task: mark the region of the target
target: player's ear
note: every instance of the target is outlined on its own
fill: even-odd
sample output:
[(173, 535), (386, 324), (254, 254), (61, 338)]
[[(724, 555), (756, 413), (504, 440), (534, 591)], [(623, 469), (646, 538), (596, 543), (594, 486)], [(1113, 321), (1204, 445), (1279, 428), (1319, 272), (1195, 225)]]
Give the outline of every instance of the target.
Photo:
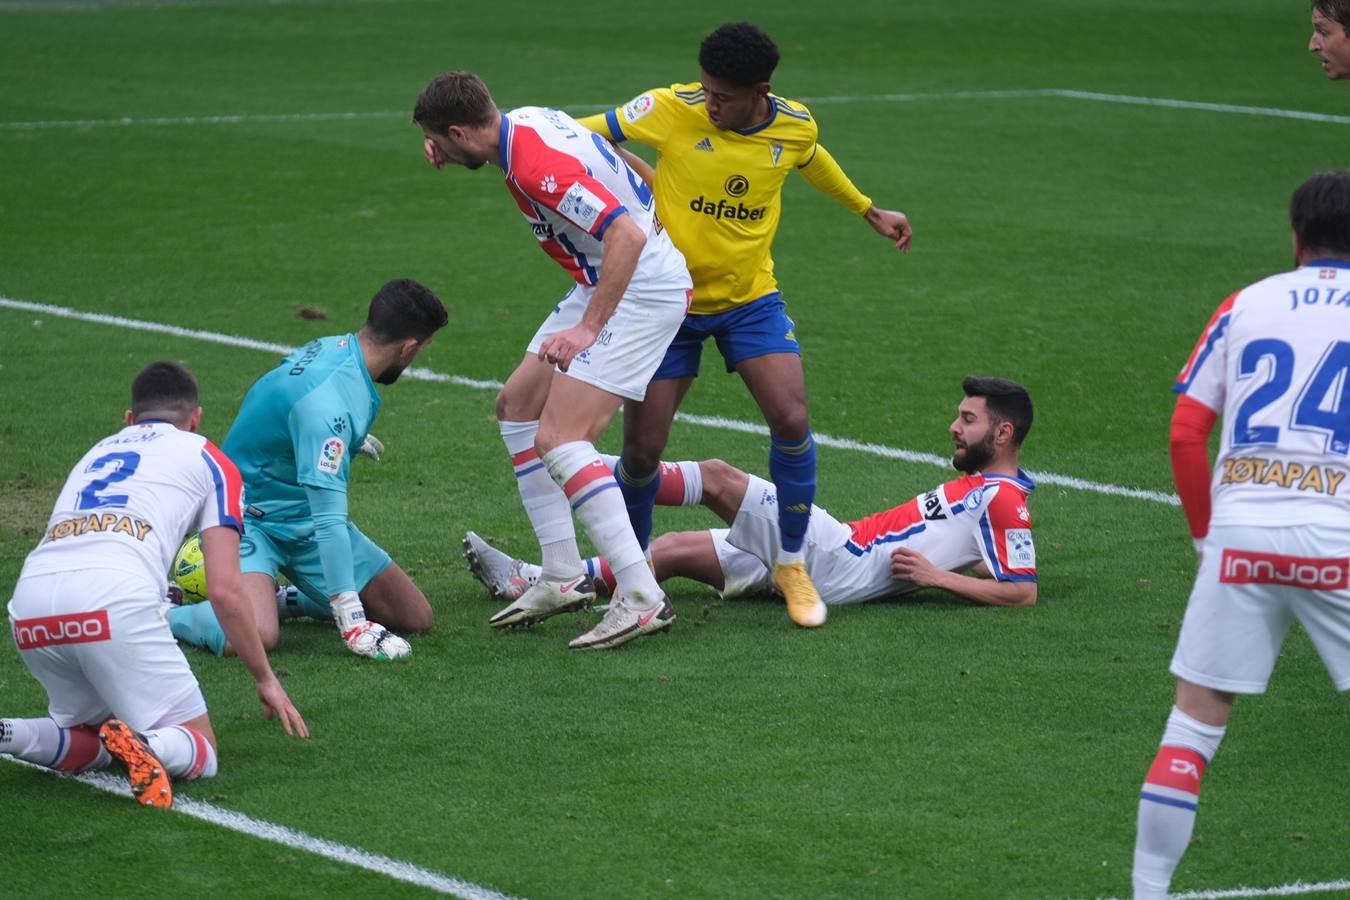
[(203, 413), (202, 407), (198, 406), (193, 410), (188, 419), (186, 426), (186, 430), (193, 433), (197, 433)]
[(1015, 427), (1012, 422), (1005, 420), (997, 422), (995, 434), (996, 444), (1001, 445), (1011, 445), (1015, 434)]
[(132, 410), (128, 409), (125, 411), (124, 418), (125, 424), (129, 426), (135, 424), (135, 420), (134, 415)]

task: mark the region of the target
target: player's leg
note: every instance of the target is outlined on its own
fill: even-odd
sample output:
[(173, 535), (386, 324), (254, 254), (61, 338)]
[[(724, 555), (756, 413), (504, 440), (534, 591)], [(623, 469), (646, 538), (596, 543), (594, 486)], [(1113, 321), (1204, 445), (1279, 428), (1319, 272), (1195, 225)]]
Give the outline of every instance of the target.
[(401, 632), (418, 633), (430, 630), (433, 622), (432, 609), (424, 594), (407, 573), (392, 561), (360, 590), (360, 598), (369, 616), (387, 627)]
[(1235, 695), (1178, 679), (1175, 704), (1169, 715), (1158, 751), (1146, 775), (1137, 814), (1137, 833), (1133, 864), (1134, 896), (1140, 900), (1166, 897), (1173, 873), (1190, 842), (1194, 826), (1201, 780), (1225, 733)]
[(816, 457), (814, 441), (809, 428), (805, 384), (794, 324), (787, 315), (781, 295), (775, 293), (754, 301), (736, 312), (716, 338), (727, 365), (741, 376), (761, 410), (771, 435), (769, 471), (778, 495), (779, 543), (773, 578), (784, 596), (790, 616), (799, 626), (816, 627), (824, 622), (826, 609), (807, 571), (802, 550), (815, 493)]
[(1188, 845), (1195, 821), (1201, 779), (1224, 735), (1234, 694), (1263, 694), (1293, 615), (1291, 599), (1300, 589), (1256, 583), (1220, 583), (1225, 551), (1286, 554), (1290, 551), (1279, 543), (1281, 530), (1214, 525), (1204, 545), (1201, 563), (1181, 627), (1170, 670), (1178, 679), (1176, 702), (1168, 718), (1161, 744), (1147, 775), (1140, 797), (1133, 874), (1137, 898), (1165, 897), (1173, 874)]
[[(665, 448), (675, 413), (694, 379), (693, 375), (679, 377), (659, 378), (648, 385), (643, 401), (627, 400), (624, 405), (622, 454), (613, 465), (613, 471), (620, 488), (634, 533), (641, 547), (646, 548), (651, 536), (653, 510), (662, 481), (660, 458)], [(696, 350), (693, 364), (697, 367)]]

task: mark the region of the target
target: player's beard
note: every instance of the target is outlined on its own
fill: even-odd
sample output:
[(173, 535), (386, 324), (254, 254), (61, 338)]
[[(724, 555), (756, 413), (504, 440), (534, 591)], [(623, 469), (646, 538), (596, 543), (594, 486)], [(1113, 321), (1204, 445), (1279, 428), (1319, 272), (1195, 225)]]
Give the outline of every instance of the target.
[(374, 381), (382, 385), (391, 385), (396, 382), (406, 367), (397, 365), (392, 365), (373, 378)]
[(972, 444), (968, 444), (963, 448), (958, 447), (953, 455), (952, 463), (956, 470), (969, 474), (982, 470), (993, 458), (995, 453), (995, 437), (992, 429), (982, 441)]

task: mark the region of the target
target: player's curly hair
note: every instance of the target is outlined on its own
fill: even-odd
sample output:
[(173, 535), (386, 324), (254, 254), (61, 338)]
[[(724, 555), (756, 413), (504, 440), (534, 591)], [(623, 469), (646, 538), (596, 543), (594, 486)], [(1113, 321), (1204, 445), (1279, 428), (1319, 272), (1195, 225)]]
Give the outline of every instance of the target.
[(1350, 0), (1313, 0), (1312, 9), (1318, 11), (1325, 17), (1339, 24), (1343, 28), (1345, 35), (1350, 36)]
[(434, 134), (445, 134), (452, 125), (476, 127), (490, 124), (497, 109), (484, 82), (475, 73), (456, 71), (440, 74), (428, 84), (416, 101), (412, 120)]
[(1319, 172), (1298, 187), (1292, 195), (1290, 205), (1290, 223), (1304, 248), (1315, 255), (1329, 256), (1350, 259), (1350, 170)]
[(422, 342), (448, 323), (448, 313), (443, 304), (431, 290), (413, 279), (398, 279), (384, 284), (371, 302), (365, 327), (384, 343), (393, 343), (412, 338)]
[(963, 389), (966, 397), (981, 397), (985, 399), (986, 407), (996, 421), (1009, 421), (1014, 427), (1013, 444), (1020, 447), (1031, 427), (1033, 420), (1033, 407), (1031, 399), (1025, 387), (1013, 381), (999, 378), (968, 375), (963, 379)]
[(749, 87), (770, 80), (780, 58), (778, 49), (770, 37), (756, 26), (748, 22), (723, 24), (706, 37), (700, 47), (698, 58), (701, 69), (709, 75), (729, 82), (736, 87)]
[(139, 422), (146, 419), (157, 419), (180, 425), (186, 423), (198, 405), (198, 385), (190, 371), (180, 364), (168, 361), (158, 361), (150, 364), (141, 370), (133, 380), (131, 409), (134, 422)]

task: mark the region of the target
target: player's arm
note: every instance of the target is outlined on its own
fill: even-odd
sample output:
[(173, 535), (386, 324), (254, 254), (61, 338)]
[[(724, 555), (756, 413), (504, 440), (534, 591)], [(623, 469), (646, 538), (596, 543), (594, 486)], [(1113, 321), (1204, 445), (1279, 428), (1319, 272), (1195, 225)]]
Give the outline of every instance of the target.
[(576, 119), (582, 126), (616, 143), (634, 140), (658, 150), (670, 135), (681, 108), (688, 108), (687, 104), (678, 99), (673, 88), (657, 88), (642, 93), (624, 105), (599, 113)]
[(855, 186), (829, 152), (821, 144), (816, 144), (803, 163), (798, 165), (798, 169), (807, 180), (819, 190), (835, 199), (852, 211), (863, 216), (871, 227), (878, 233), (894, 242), (897, 248), (907, 253), (912, 239), (912, 229), (904, 213), (878, 207)]
[(995, 606), (1033, 606), (1037, 599), (1037, 583), (1033, 581), (1000, 581), (940, 569), (920, 553), (910, 548), (900, 547), (892, 552), (891, 563), (892, 578), (913, 583), (921, 587), (938, 588), (975, 602)]
[(1190, 532), (1197, 547), (1208, 532), (1211, 509), (1210, 485), (1212, 472), (1208, 454), (1208, 441), (1218, 418), (1218, 413), (1203, 403), (1183, 393), (1178, 396), (1170, 424), (1169, 439), (1169, 450), (1174, 480)]
[(654, 185), (655, 177), (655, 169), (650, 163), (618, 144), (612, 144), (613, 149), (638, 176), (650, 187)]
[(275, 676), (258, 633), (251, 605), (244, 591), (239, 558), (240, 534), (233, 526), (219, 525), (202, 529), (201, 542), (206, 573), (209, 601), (230, 645), (255, 680), (257, 692), (268, 719), (278, 717), (287, 734), (297, 734), (304, 739), (310, 736), (306, 724)]
[(625, 211), (610, 222), (603, 237), (604, 253), (600, 277), (580, 324), (548, 337), (540, 346), (539, 358), (555, 363), (565, 372), (574, 357), (593, 343), (617, 307), (636, 269), (638, 261), (646, 242), (646, 235)]

